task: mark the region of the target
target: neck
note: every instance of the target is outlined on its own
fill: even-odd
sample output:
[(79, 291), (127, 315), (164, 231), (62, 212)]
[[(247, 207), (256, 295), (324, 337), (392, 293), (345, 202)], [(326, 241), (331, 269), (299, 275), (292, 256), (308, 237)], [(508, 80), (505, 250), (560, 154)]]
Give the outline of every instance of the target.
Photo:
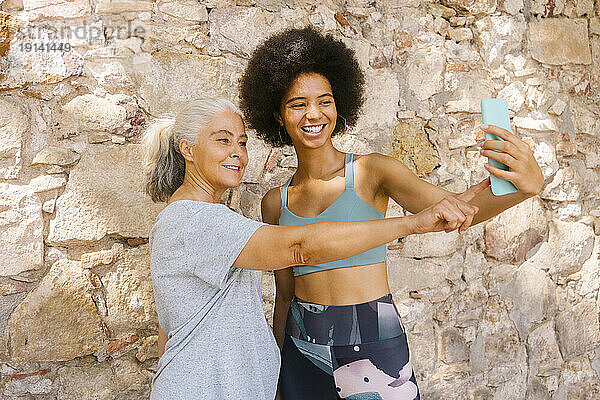
[(174, 193), (171, 197), (169, 201), (170, 202), (177, 200), (194, 200), (214, 203), (218, 203), (222, 195), (226, 189), (224, 188), (219, 189), (212, 186), (207, 180), (200, 176), (197, 176), (192, 173), (188, 173), (189, 168), (186, 168), (186, 172), (183, 183)]
[(300, 180), (309, 179), (322, 179), (329, 176), (340, 168), (340, 162), (343, 163), (344, 153), (334, 148), (330, 140), (325, 144), (318, 148), (295, 147), (298, 159), (298, 168), (296, 174)]

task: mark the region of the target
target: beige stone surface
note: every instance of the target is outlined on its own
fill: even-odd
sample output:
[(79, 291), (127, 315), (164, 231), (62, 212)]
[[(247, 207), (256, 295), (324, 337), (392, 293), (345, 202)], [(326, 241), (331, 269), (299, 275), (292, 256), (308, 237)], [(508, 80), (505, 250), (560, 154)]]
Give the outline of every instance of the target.
[(484, 372), (487, 380), (487, 385), (494, 388), (494, 393), (501, 398), (507, 397), (524, 398), (526, 388), (527, 370), (525, 366), (527, 358), (526, 348), (519, 340), (518, 334), (508, 316), (505, 306), (494, 297), (488, 301), (487, 306), (478, 326), (477, 336), (471, 347), (471, 362), (474, 373)]
[(389, 146), (387, 153), (403, 162), (406, 166), (418, 174), (421, 175), (430, 173), (439, 163), (439, 158), (438, 153), (423, 128), (413, 123), (399, 122), (394, 130), (394, 140)]
[[(134, 81), (137, 88), (137, 92), (143, 101), (146, 109), (153, 115), (157, 116), (167, 113), (172, 113), (176, 110), (186, 101), (205, 96), (224, 96), (234, 100), (237, 95), (237, 84), (242, 71), (242, 66), (238, 63), (222, 57), (210, 57), (205, 55), (181, 54), (162, 52), (153, 56), (144, 54), (134, 58)], [(191, 86), (190, 82), (197, 82)]]
[(496, 0), (443, 0), (442, 3), (448, 6), (473, 15), (488, 14), (494, 12), (498, 4)]
[(103, 284), (106, 289), (106, 302), (108, 314), (107, 321), (112, 334), (116, 337), (139, 330), (151, 330), (156, 329), (158, 325), (150, 272), (149, 257), (149, 245), (142, 245), (131, 249), (124, 250), (114, 263), (110, 271), (102, 277)]
[(556, 313), (555, 285), (548, 275), (541, 268), (545, 267), (544, 265), (540, 266), (533, 261), (527, 261), (520, 266), (515, 272), (512, 279), (505, 288), (502, 295), (508, 297), (512, 302), (513, 306), (509, 313), (510, 318), (514, 322), (520, 337), (523, 341), (527, 340), (530, 330), (545, 319)]
[(8, 97), (4, 97), (0, 99), (0, 176), (4, 179), (13, 179), (17, 177), (21, 169), (22, 163), (22, 148), (26, 138), (27, 131), (29, 127), (29, 120), (25, 110), (17, 103), (12, 99)]
[(91, 9), (89, 0), (61, 0), (23, 0), (23, 7), (29, 20), (60, 19), (71, 19), (89, 16)]
[(0, 183), (0, 229), (2, 233), (0, 237), (0, 275), (5, 276), (16, 275), (24, 271), (42, 268), (44, 251), (43, 236), (43, 221), (41, 211), (41, 200), (28, 186), (14, 185), (7, 183)]
[(173, 17), (188, 21), (192, 21), (198, 23), (208, 21), (208, 13), (205, 6), (199, 4), (193, 1), (176, 1), (174, 2), (167, 2), (163, 3), (159, 6), (159, 10), (163, 13)]
[(554, 220), (550, 225), (550, 230), (548, 242), (552, 244), (554, 255), (549, 272), (552, 276), (557, 275), (564, 276), (580, 271), (585, 261), (589, 259), (593, 251), (595, 239), (592, 227), (576, 222), (565, 222), (558, 220)]
[(106, 99), (101, 98), (90, 94), (86, 94), (75, 98), (63, 106), (62, 109), (69, 117), (75, 120), (82, 129), (96, 130), (103, 131), (112, 132), (124, 125), (126, 117), (126, 111), (124, 107), (115, 104)]
[(37, 164), (51, 165), (68, 166), (73, 164), (77, 162), (80, 158), (79, 154), (72, 150), (61, 147), (55, 146), (49, 146), (39, 151), (35, 156), (32, 161), (31, 165), (39, 165)]
[[(4, 75), (0, 82), (0, 89), (13, 89), (32, 84), (52, 84), (60, 82), (69, 77), (82, 75), (83, 58), (77, 51), (36, 51), (34, 45), (47, 47), (47, 45), (63, 43), (64, 49), (64, 42), (57, 40), (53, 31), (42, 25), (33, 30), (35, 40), (31, 40), (26, 34), (27, 30), (22, 29), (16, 33), (5, 56), (4, 61), (10, 68), (0, 68), (0, 74)], [(26, 51), (28, 42), (32, 46), (30, 51)], [(63, 5), (69, 5), (66, 1)]]
[(550, 320), (545, 322), (534, 329), (530, 334), (527, 340), (530, 362), (531, 373), (540, 376), (547, 376), (556, 375), (560, 373), (562, 367), (563, 361), (558, 344), (555, 331), (554, 321)]
[(91, 286), (79, 262), (67, 260), (58, 260), (39, 284), (13, 312), (6, 328), (6, 334), (9, 340), (9, 352), (11, 360), (21, 363), (35, 361), (65, 361), (91, 354), (99, 349), (103, 336), (100, 324), (100, 317), (89, 293)]
[(100, 400), (140, 398), (150, 398), (150, 382), (152, 374), (141, 368), (136, 361), (128, 357), (124, 357), (114, 361), (83, 365), (65, 366), (58, 369), (57, 378), (59, 385), (58, 398), (84, 398), (89, 397)]
[(547, 221), (544, 215), (544, 208), (542, 203), (539, 198), (535, 197), (525, 201), (518, 205), (508, 210), (486, 223), (485, 228), (485, 251), (487, 255), (492, 257), (501, 261), (523, 261), (528, 251), (538, 243), (542, 241), (547, 230)]
[(526, 27), (525, 18), (521, 15), (515, 16), (493, 16), (477, 19), (475, 23), (475, 37), (481, 49), (481, 56), (486, 63), (493, 67), (498, 67), (503, 61), (505, 55), (520, 49)]
[(598, 307), (595, 301), (584, 299), (577, 304), (559, 313), (556, 320), (556, 327), (561, 353), (566, 360), (570, 360), (574, 357), (583, 355), (588, 352), (600, 346), (600, 338), (598, 334), (600, 331), (600, 325), (598, 319)]
[(97, 14), (119, 14), (127, 12), (152, 12), (154, 8), (154, 2), (150, 1), (105, 1), (96, 3), (96, 8), (95, 10)]
[(56, 216), (51, 222), (47, 242), (54, 243), (84, 243), (99, 240), (108, 235), (119, 235), (125, 237), (147, 237), (157, 214), (165, 205), (153, 204), (143, 191), (144, 175), (141, 158), (141, 150), (139, 145), (91, 145), (81, 156), (81, 160), (72, 171), (64, 193), (58, 198)]
[(574, 64), (591, 64), (591, 57), (588, 38), (587, 20), (581, 19), (572, 20), (563, 18), (551, 18), (538, 21), (533, 21), (529, 23), (529, 49), (533, 58), (543, 63), (555, 65)]

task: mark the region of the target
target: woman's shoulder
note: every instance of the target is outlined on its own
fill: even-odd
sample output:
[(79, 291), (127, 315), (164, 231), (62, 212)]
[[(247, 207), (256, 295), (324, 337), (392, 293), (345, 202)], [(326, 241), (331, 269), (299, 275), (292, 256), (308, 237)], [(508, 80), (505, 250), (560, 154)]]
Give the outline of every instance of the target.
[(280, 215), (280, 211), (282, 206), (282, 186), (278, 186), (268, 190), (261, 200), (261, 206), (262, 218), (264, 222), (271, 224), (277, 224)]

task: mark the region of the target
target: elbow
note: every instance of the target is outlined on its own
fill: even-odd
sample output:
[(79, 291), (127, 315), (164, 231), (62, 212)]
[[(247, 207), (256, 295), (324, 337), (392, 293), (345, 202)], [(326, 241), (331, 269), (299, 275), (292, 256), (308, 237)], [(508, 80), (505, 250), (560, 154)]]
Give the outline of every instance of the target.
[(306, 246), (301, 242), (293, 243), (290, 249), (291, 251), (291, 265), (304, 265), (308, 264), (310, 258), (306, 250)]

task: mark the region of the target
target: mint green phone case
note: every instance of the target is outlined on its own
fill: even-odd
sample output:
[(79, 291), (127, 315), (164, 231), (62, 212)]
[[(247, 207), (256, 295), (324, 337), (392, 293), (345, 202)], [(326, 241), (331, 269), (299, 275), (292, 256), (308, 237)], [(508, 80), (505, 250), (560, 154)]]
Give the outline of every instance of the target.
[[(507, 130), (511, 132), (510, 121), (506, 99), (496, 99), (486, 98), (481, 101), (482, 120), (483, 124), (494, 125)], [(518, 191), (512, 182), (506, 180), (490, 174), (491, 186), (492, 193), (497, 196), (513, 193)], [(499, 161), (488, 158), (488, 163), (502, 170), (508, 171), (509, 167)], [(496, 135), (484, 132), (486, 140), (503, 140)]]

